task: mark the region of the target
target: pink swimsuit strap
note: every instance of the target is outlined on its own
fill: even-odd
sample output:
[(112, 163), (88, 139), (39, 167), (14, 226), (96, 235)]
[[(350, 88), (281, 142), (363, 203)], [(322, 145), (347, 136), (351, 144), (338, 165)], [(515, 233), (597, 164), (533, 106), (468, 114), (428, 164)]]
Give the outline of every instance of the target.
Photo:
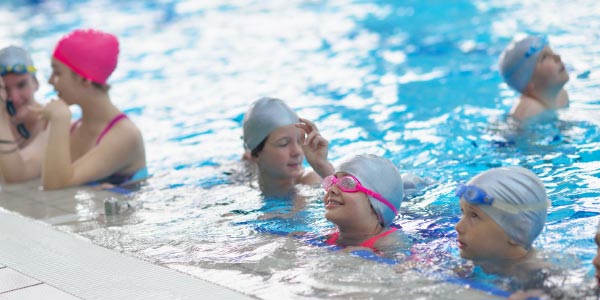
[[(102, 139), (115, 124), (121, 120), (127, 118), (127, 116), (123, 113), (121, 113), (111, 120), (108, 124), (102, 131), (96, 141), (96, 145), (98, 145)], [(81, 122), (81, 118), (72, 124), (70, 129), (70, 133), (72, 134), (74, 130), (78, 127)]]
[[(394, 232), (398, 229), (394, 227), (393, 227), (388, 230), (361, 243), (359, 246), (375, 249), (374, 246), (377, 240)], [(332, 234), (329, 237), (325, 242), (329, 245), (335, 245), (339, 237), (339, 232), (337, 231)]]
[(102, 139), (112, 128), (118, 122), (123, 119), (127, 118), (127, 116), (123, 113), (121, 113), (111, 120), (109, 123), (103, 130), (100, 134), (96, 141), (96, 145), (98, 145)]

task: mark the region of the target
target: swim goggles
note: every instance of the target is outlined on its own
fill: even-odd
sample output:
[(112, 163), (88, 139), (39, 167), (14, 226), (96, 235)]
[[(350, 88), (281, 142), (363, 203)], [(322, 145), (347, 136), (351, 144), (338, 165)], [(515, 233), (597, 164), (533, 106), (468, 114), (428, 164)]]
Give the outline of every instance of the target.
[(459, 185), (456, 191), (456, 196), (474, 205), (482, 205), (494, 207), (509, 213), (516, 214), (525, 211), (531, 211), (546, 210), (549, 205), (549, 201), (541, 203), (523, 204), (514, 204), (498, 201), (487, 194), (484, 190), (472, 185)]
[(539, 52), (543, 50), (546, 45), (548, 45), (548, 40), (546, 36), (537, 36), (532, 42), (528, 49), (519, 60), (518, 62), (514, 64), (512, 68), (505, 73), (505, 77), (510, 78), (516, 70), (518, 70), (525, 61)]
[[(23, 123), (20, 123), (16, 125), (16, 127), (18, 132), (24, 139), (28, 139), (30, 136), (30, 132), (28, 131)], [(16, 109), (12, 100), (6, 100), (6, 109), (8, 113), (11, 117), (17, 114)]]
[(322, 184), (323, 188), (327, 191), (335, 184), (339, 187), (341, 191), (353, 193), (358, 192), (362, 192), (376, 199), (385, 205), (389, 208), (395, 213), (397, 213), (397, 209), (387, 200), (379, 194), (362, 186), (362, 185), (357, 178), (351, 175), (345, 175), (339, 178), (333, 175), (329, 175), (323, 179)]
[(0, 76), (3, 76), (9, 73), (13, 73), (19, 75), (27, 73), (34, 73), (38, 70), (33, 66), (31, 66), (23, 64), (15, 64), (11, 66), (9, 65), (0, 65)]

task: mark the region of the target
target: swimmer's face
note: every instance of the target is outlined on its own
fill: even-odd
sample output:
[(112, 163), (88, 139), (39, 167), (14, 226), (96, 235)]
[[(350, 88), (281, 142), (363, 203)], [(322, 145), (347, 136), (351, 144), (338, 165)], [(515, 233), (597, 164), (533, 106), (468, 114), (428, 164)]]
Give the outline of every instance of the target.
[(77, 92), (77, 88), (81, 83), (83, 81), (81, 77), (75, 74), (71, 69), (61, 62), (52, 57), (52, 73), (49, 79), (48, 78), (48, 83), (52, 85), (60, 98), (69, 104), (72, 104), (74, 99), (78, 99), (79, 97)]
[(34, 94), (37, 90), (39, 86), (38, 82), (33, 75), (28, 73), (20, 74), (9, 73), (3, 76), (4, 82), (6, 89), (7, 97), (12, 100), (17, 111), (23, 106), (30, 105), (34, 100)]
[[(325, 213), (325, 218), (341, 228), (359, 228), (363, 226), (368, 230), (375, 228), (379, 222), (377, 216), (374, 211), (367, 196), (364, 192), (345, 192), (341, 190), (337, 184), (333, 184), (327, 191), (324, 197)], [(338, 172), (334, 175), (339, 178), (349, 174), (342, 172)]]
[(481, 260), (500, 258), (506, 258), (510, 245), (509, 243), (510, 239), (503, 229), (484, 212), (476, 206), (469, 203), (461, 199), (460, 203), (462, 214), (460, 221), (456, 224), (455, 228), (458, 234), (458, 245), (461, 257), (466, 259)]
[(596, 233), (595, 237), (595, 241), (597, 248), (596, 255), (592, 261), (593, 264), (595, 269), (595, 276), (597, 284), (600, 285), (600, 233)]
[(257, 156), (252, 158), (257, 164), (260, 172), (260, 176), (264, 179), (272, 178), (273, 179), (294, 179), (301, 175), (303, 170), (302, 165), (304, 158), (300, 138), (301, 130), (293, 124), (280, 127), (270, 133), (261, 152)]
[(531, 81), (533, 83), (538, 87), (543, 89), (546, 88), (561, 87), (569, 80), (569, 76), (561, 59), (560, 55), (557, 54), (547, 45), (539, 54), (538, 58)]

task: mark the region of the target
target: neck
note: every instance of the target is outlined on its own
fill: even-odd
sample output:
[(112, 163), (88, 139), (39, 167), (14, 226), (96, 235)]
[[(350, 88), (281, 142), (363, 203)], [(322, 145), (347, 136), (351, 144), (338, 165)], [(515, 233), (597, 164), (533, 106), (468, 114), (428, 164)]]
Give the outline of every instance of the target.
[(531, 98), (537, 101), (547, 109), (555, 109), (560, 107), (562, 93), (563, 89), (561, 85), (560, 87), (551, 88), (543, 90), (534, 90), (526, 94)]
[(111, 103), (108, 93), (94, 90), (94, 92), (87, 93), (84, 100), (79, 103), (82, 113), (82, 124), (90, 124), (99, 123), (104, 124), (108, 120), (112, 119), (116, 115), (121, 112)]
[(259, 174), (258, 183), (263, 195), (267, 197), (278, 197), (276, 198), (285, 197), (292, 197), (295, 193), (295, 179), (277, 179), (271, 178), (262, 174)]
[(525, 263), (530, 260), (533, 256), (534, 250), (527, 250), (523, 247), (519, 247), (510, 253), (505, 257), (482, 260), (477, 261), (476, 264), (480, 265), (485, 272), (490, 273), (509, 275), (514, 269), (518, 269), (521, 264)]
[(338, 230), (339, 234), (339, 239), (342, 244), (349, 245), (358, 245), (364, 241), (370, 238), (378, 235), (384, 231), (384, 227), (380, 225), (379, 221), (376, 221), (376, 225), (374, 227), (372, 223), (368, 225), (364, 224), (359, 224), (337, 225)]

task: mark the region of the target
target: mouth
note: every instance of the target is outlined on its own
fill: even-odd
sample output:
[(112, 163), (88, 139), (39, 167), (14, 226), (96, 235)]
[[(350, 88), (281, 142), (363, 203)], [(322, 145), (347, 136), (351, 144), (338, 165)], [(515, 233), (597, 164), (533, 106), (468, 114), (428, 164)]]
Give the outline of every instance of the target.
[(325, 208), (327, 209), (331, 209), (340, 206), (344, 205), (343, 203), (334, 199), (327, 199), (325, 203)]
[(301, 167), (301, 163), (288, 163), (287, 166), (291, 168), (296, 169)]
[(458, 248), (462, 250), (462, 249), (466, 248), (467, 244), (459, 240), (457, 240), (457, 242)]

